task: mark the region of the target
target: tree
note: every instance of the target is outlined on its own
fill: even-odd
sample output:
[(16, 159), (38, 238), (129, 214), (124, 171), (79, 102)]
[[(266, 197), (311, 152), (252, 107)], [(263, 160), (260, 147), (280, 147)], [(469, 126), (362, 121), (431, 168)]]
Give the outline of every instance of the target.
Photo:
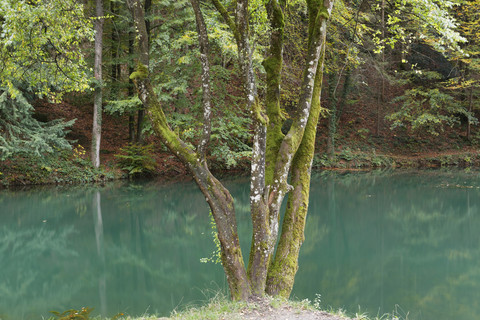
[(100, 166), (100, 147), (101, 139), (102, 117), (102, 86), (103, 88), (102, 70), (103, 37), (104, 12), (103, 5), (103, 0), (96, 0), (95, 40), (95, 51), (94, 74), (96, 82), (94, 97), (93, 123), (92, 130), (92, 137), (91, 158), (93, 166), (97, 168)]
[[(253, 227), (253, 235), (248, 270), (245, 266), (237, 232), (233, 199), (228, 191), (210, 172), (206, 158), (206, 149), (210, 132), (209, 124), (212, 116), (208, 103), (204, 103), (204, 117), (203, 130), (204, 136), (196, 150), (189, 146), (169, 127), (161, 104), (157, 98), (150, 80), (149, 65), (148, 36), (142, 4), (139, 0), (128, 0), (133, 15), (137, 37), (138, 66), (131, 77), (134, 81), (140, 98), (152, 123), (155, 132), (166, 146), (187, 166), (209, 205), (216, 224), (221, 248), (221, 259), (233, 299), (246, 299), (253, 295), (271, 294), (289, 296), (298, 266), (298, 253), (303, 240), (303, 233), (308, 205), (309, 185), (316, 130), (320, 108), (320, 94), (327, 22), (333, 6), (333, 0), (307, 0), (309, 20), (307, 55), (296, 114), (288, 133), (284, 135), (281, 130), (284, 120), (280, 106), (280, 79), (283, 63), (282, 53), (284, 42), (283, 36), (285, 1), (271, 0), (264, 4), (271, 30), (269, 49), (263, 64), (266, 71), (267, 89), (264, 102), (259, 99), (252, 61), (252, 48), (250, 44), (248, 0), (237, 0), (234, 18), (218, 0), (212, 0), (215, 6), (229, 27), (236, 41), (240, 68), (244, 89), (245, 104), (251, 108), (251, 117), (254, 124), (253, 154), (251, 161), (251, 207)], [(279, 239), (280, 206), (288, 192), (289, 197), (281, 234)], [(204, 37), (197, 7), (197, 25), (202, 43)], [(279, 241), (275, 257), (274, 251), (277, 240)], [(204, 74), (208, 64), (203, 63)], [(206, 84), (206, 76), (201, 81)], [(197, 2), (193, 1), (194, 9)]]
[(471, 141), (471, 125), (479, 122), (472, 115), (475, 108), (478, 108), (478, 99), (474, 99), (478, 94), (478, 89), (480, 86), (480, 54), (479, 56), (480, 47), (478, 38), (480, 19), (480, 1), (475, 0), (473, 1), (464, 1), (459, 8), (455, 10), (454, 14), (459, 22), (459, 27), (461, 35), (469, 41), (462, 46), (463, 51), (460, 56), (455, 59), (459, 61), (459, 68), (461, 73), (459, 83), (454, 82), (450, 84), (451, 89), (458, 91), (463, 91), (465, 96), (464, 103), (465, 107), (469, 114), (467, 116), (467, 139)]
[(70, 125), (59, 121), (44, 124), (33, 118), (32, 100), (39, 97), (58, 101), (65, 92), (87, 90), (89, 86), (89, 77), (80, 43), (91, 39), (93, 34), (89, 22), (83, 15), (83, 6), (76, 1), (40, 0), (23, 1), (17, 0), (0, 1), (0, 57), (2, 64), (0, 71), (0, 157), (4, 158), (17, 154), (53, 152), (55, 148), (68, 148), (69, 144), (65, 139), (64, 129)]
[(12, 93), (6, 88), (0, 87), (0, 161), (18, 155), (24, 156), (29, 155), (40, 156), (45, 153), (53, 153), (55, 149), (59, 150), (70, 149), (70, 142), (65, 138), (67, 128), (74, 124), (74, 120), (66, 122), (59, 120), (44, 122), (36, 120), (33, 116), (34, 108), (21, 92), (16, 91), (14, 99)]

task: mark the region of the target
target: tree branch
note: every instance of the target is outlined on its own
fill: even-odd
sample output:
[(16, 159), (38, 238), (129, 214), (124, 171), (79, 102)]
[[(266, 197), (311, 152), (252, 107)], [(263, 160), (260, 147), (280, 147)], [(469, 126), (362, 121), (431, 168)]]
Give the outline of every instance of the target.
[(209, 47), (208, 36), (205, 23), (199, 4), (198, 0), (190, 0), (195, 14), (200, 50), (200, 56), (202, 67), (202, 77), (201, 75), (203, 92), (202, 100), (203, 110), (203, 123), (202, 138), (197, 148), (199, 154), (204, 161), (207, 149), (211, 134), (211, 117), (212, 119), (211, 100), (210, 75), (209, 58), (208, 60)]
[(222, 262), (230, 289), (230, 293), (233, 299), (241, 299), (246, 300), (250, 295), (250, 290), (241, 250), (238, 236), (233, 199), (228, 191), (209, 171), (206, 161), (202, 161), (199, 154), (192, 148), (185, 144), (176, 133), (172, 131), (168, 124), (161, 105), (150, 82), (148, 71), (148, 39), (145, 24), (144, 14), (139, 0), (128, 0), (129, 7), (133, 14), (137, 36), (137, 47), (139, 58), (137, 69), (130, 77), (134, 82), (141, 100), (151, 121), (155, 132), (172, 153), (186, 165), (206, 199), (209, 205), (216, 224), (221, 248), (221, 254)]
[(240, 35), (237, 29), (237, 27), (234, 21), (231, 17), (226, 9), (221, 3), (219, 0), (212, 0), (212, 2), (216, 8), (217, 10), (222, 16), (224, 20), (227, 24), (231, 30), (235, 38), (237, 43), (240, 41)]

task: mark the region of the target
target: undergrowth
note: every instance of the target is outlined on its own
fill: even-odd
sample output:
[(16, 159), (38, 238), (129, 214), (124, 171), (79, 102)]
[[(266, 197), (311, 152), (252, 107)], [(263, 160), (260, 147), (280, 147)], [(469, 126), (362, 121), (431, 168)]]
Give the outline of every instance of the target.
[(118, 159), (118, 164), (121, 170), (127, 172), (129, 176), (134, 176), (152, 174), (155, 170), (156, 166), (156, 162), (154, 156), (154, 148), (153, 144), (144, 145), (138, 144), (128, 144), (128, 145), (120, 149), (120, 153), (114, 156)]
[(103, 168), (94, 168), (87, 156), (82, 146), (78, 145), (72, 150), (59, 150), (55, 153), (41, 156), (19, 156), (0, 162), (0, 185), (6, 186), (15, 185), (46, 184), (66, 184), (91, 182), (109, 180), (114, 178), (113, 171)]

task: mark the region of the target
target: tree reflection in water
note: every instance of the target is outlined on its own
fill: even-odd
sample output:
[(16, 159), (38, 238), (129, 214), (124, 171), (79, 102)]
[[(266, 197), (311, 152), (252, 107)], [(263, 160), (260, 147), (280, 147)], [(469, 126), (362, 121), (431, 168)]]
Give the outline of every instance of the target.
[[(0, 198), (2, 226), (0, 232), (0, 319), (37, 319), (48, 316), (48, 310), (79, 309), (84, 306), (95, 307), (94, 313), (110, 316), (122, 312), (133, 315), (148, 313), (167, 315), (175, 308), (203, 302), (218, 291), (226, 288), (222, 268), (217, 265), (200, 263), (201, 258), (210, 256), (215, 249), (211, 235), (210, 219), (205, 201), (193, 183), (160, 184), (150, 183), (111, 184), (100, 189), (96, 187), (40, 188), (27, 191), (1, 191)], [(371, 314), (396, 311), (410, 320), (433, 319), (474, 320), (480, 312), (480, 234), (480, 194), (478, 173), (430, 171), (414, 172), (317, 173), (312, 181), (310, 208), (294, 292), (294, 297), (314, 299), (320, 293), (323, 307), (345, 308), (348, 312), (367, 311)], [(248, 178), (226, 181), (236, 200), (240, 238), (249, 239), (251, 234)], [(248, 241), (241, 244), (247, 250)]]

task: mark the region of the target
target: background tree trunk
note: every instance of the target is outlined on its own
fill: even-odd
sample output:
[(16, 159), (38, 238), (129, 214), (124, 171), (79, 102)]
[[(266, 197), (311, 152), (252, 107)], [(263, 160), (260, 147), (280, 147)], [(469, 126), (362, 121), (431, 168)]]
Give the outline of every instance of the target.
[(102, 58), (103, 36), (103, 24), (104, 20), (103, 17), (104, 13), (103, 6), (103, 0), (96, 0), (96, 10), (95, 33), (95, 52), (94, 75), (97, 83), (95, 88), (94, 97), (93, 125), (92, 134), (91, 160), (94, 167), (98, 168), (100, 165), (100, 152), (101, 136), (102, 114)]
[(467, 120), (467, 140), (471, 141), (471, 115), (473, 111), (473, 92), (474, 90), (473, 85), (470, 89), (468, 104), (468, 110), (469, 114)]
[[(339, 78), (335, 72), (331, 72), (328, 77), (328, 88), (329, 96), (328, 94), (329, 106), (329, 112), (330, 110), (328, 126), (327, 149), (327, 153), (329, 160), (335, 160), (335, 140), (337, 121), (337, 106), (338, 100), (336, 96), (335, 90), (336, 84), (339, 80)], [(334, 57), (334, 62), (336, 60)]]

